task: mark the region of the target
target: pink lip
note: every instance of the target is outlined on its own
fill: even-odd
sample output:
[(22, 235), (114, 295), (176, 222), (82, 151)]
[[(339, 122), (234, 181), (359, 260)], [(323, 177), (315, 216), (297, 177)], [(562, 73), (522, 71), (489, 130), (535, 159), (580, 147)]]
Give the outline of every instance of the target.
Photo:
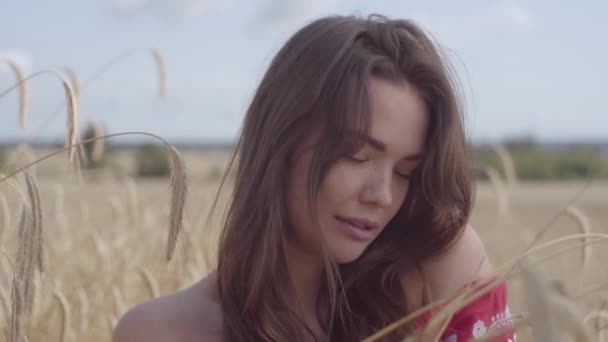
[(351, 237), (357, 240), (366, 242), (372, 240), (376, 234), (376, 230), (380, 225), (374, 221), (368, 219), (362, 218), (356, 218), (336, 216), (337, 221), (339, 222), (345, 233), (346, 233)]
[(369, 219), (364, 218), (346, 217), (340, 216), (336, 216), (337, 220), (345, 221), (355, 226), (369, 230), (374, 230), (378, 228), (379, 224), (376, 222)]

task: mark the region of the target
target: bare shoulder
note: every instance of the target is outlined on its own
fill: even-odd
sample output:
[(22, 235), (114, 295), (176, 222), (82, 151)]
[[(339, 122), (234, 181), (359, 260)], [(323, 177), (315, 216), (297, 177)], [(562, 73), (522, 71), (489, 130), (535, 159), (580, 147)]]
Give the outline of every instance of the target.
[(138, 341), (161, 342), (172, 341), (195, 342), (222, 342), (222, 320), (221, 309), (215, 291), (215, 275), (212, 273), (190, 287), (170, 295), (147, 301), (132, 308), (120, 319), (113, 333), (113, 342), (134, 342)]
[(442, 299), (447, 298), (453, 295), (462, 288), (473, 281), (487, 279), (495, 275), (492, 264), (488, 257), (483, 243), (479, 236), (473, 227), (468, 224), (463, 231), (450, 247), (440, 255), (430, 258), (422, 263), (422, 268), (434, 299)]

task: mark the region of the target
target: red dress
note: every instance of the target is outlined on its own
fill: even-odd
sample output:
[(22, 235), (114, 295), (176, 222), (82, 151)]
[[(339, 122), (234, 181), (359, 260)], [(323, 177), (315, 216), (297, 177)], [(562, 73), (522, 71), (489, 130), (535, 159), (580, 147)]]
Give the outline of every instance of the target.
[[(504, 342), (516, 342), (516, 335), (514, 329), (508, 329), (512, 326), (511, 315), (507, 303), (507, 284), (503, 282), (487, 293), (469, 304), (454, 315), (440, 339), (441, 342), (464, 342), (481, 337), (493, 330), (507, 327), (508, 332), (501, 336), (495, 338), (491, 341)], [(417, 324), (420, 328), (427, 323), (433, 314), (429, 312), (419, 319)]]

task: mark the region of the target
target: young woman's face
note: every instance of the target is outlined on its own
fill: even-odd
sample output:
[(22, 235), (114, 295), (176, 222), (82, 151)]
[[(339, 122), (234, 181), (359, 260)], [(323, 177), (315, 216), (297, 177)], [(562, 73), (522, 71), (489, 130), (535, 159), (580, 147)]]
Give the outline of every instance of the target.
[(385, 226), (395, 215), (405, 199), (409, 186), (409, 177), (422, 157), (428, 122), (428, 115), (425, 103), (415, 88), (406, 83), (396, 83), (373, 77), (370, 81), (372, 99), (370, 136), (364, 138), (366, 142), (361, 149), (350, 156), (340, 159), (332, 166), (323, 180), (317, 200), (321, 237), (314, 227), (314, 219), (310, 217), (306, 198), (307, 176), (313, 151), (305, 146), (312, 141), (304, 142), (303, 151), (292, 164), (289, 177), (288, 202), (289, 219), (295, 231), (296, 245), (311, 253), (320, 253), (321, 238), (325, 240), (330, 256), (335, 263), (347, 263), (356, 260), (371, 242), (381, 233)]

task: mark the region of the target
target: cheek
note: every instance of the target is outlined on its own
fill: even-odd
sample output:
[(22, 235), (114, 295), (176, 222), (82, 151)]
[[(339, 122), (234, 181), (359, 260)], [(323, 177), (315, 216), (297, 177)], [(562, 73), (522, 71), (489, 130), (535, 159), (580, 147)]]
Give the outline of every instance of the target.
[(393, 204), (391, 209), (391, 213), (392, 215), (396, 214), (403, 204), (407, 195), (409, 191), (409, 185), (410, 183), (408, 182), (404, 184), (402, 180), (398, 180), (395, 182), (402, 182), (395, 185), (394, 184), (393, 197), (394, 199)]
[(320, 208), (325, 208), (329, 209), (333, 206), (357, 198), (365, 179), (365, 175), (362, 169), (350, 166), (346, 163), (341, 163), (339, 162), (330, 168), (322, 184), (320, 195)]

